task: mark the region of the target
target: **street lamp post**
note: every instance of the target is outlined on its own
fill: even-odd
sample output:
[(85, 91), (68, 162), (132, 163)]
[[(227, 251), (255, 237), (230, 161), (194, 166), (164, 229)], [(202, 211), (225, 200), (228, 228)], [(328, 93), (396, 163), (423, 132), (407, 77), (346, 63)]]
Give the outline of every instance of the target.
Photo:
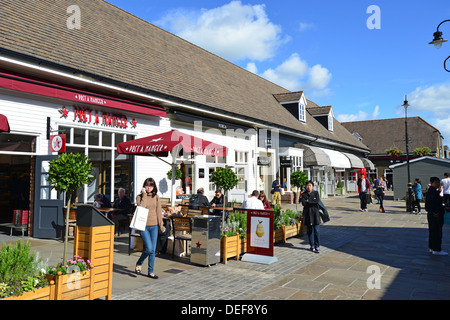
[(408, 130), (407, 123), (408, 125), (407, 116), (407, 109), (409, 106), (407, 99), (406, 95), (403, 106), (405, 110), (405, 131), (406, 149), (407, 169), (407, 176), (408, 180), (407, 187), (408, 193), (409, 207), (406, 209), (411, 213), (413, 212), (412, 193), (412, 185), (410, 175), (410, 171), (409, 150), (409, 145)]
[[(443, 43), (449, 41), (442, 38), (442, 33), (443, 32), (439, 31), (439, 28), (443, 23), (448, 22), (450, 21), (450, 19), (442, 21), (439, 25), (438, 24), (437, 31), (433, 34), (434, 38), (433, 41), (429, 42), (429, 44), (433, 44), (437, 50), (438, 49), (441, 48), (441, 47)], [(446, 66), (447, 61), (450, 59), (450, 56), (448, 56), (444, 61), (444, 69), (448, 72), (450, 72), (450, 71)]]

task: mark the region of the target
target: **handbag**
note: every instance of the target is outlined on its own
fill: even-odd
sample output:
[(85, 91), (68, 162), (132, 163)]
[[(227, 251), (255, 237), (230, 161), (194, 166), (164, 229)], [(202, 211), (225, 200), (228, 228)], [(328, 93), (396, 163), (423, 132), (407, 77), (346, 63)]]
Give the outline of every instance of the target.
[(374, 192), (375, 195), (378, 196), (382, 196), (383, 194), (383, 189), (381, 188), (376, 188)]
[(131, 222), (129, 227), (132, 229), (135, 229), (140, 231), (144, 231), (146, 228), (147, 219), (148, 215), (148, 209), (140, 206), (137, 206), (135, 211)]

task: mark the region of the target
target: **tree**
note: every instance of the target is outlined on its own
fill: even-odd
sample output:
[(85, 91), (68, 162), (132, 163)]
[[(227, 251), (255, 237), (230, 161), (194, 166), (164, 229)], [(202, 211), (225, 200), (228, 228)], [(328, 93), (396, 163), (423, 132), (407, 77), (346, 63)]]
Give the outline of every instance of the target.
[(213, 173), (212, 171), (210, 181), (214, 183), (219, 188), (223, 189), (224, 198), (222, 218), (222, 230), (225, 222), (225, 220), (226, 192), (232, 189), (238, 184), (238, 179), (235, 173), (232, 169), (228, 168), (218, 168)]
[(64, 246), (63, 261), (66, 261), (68, 230), (69, 226), (68, 223), (72, 193), (83, 186), (84, 184), (88, 184), (92, 181), (94, 177), (92, 174), (92, 164), (89, 158), (81, 154), (63, 153), (57, 158), (51, 161), (50, 162), (48, 181), (52, 188), (56, 190), (59, 193), (66, 193), (67, 207), (65, 219), (65, 241)]
[[(176, 178), (174, 179), (178, 180), (182, 178), (182, 171), (177, 167), (176, 174)], [(166, 176), (167, 174), (167, 179), (170, 181), (172, 178), (172, 169), (171, 169), (167, 172)]]
[[(292, 173), (290, 179), (291, 184), (298, 188), (300, 188), (305, 185), (308, 180), (308, 177), (306, 173), (302, 171), (296, 171)], [(296, 201), (296, 211), (298, 211), (297, 209), (298, 201)], [(300, 200), (300, 196), (299, 194), (299, 198)]]

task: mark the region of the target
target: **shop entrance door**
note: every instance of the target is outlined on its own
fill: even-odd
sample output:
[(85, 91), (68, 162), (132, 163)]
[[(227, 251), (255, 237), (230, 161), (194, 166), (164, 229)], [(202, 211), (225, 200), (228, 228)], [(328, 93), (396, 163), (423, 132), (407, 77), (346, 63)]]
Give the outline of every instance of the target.
[(34, 203), (33, 237), (38, 238), (60, 238), (64, 225), (64, 216), (63, 212), (64, 206), (64, 201), (60, 199), (56, 191), (51, 189), (48, 180), (49, 162), (58, 157), (53, 155), (48, 155), (44, 156), (36, 156), (35, 190)]

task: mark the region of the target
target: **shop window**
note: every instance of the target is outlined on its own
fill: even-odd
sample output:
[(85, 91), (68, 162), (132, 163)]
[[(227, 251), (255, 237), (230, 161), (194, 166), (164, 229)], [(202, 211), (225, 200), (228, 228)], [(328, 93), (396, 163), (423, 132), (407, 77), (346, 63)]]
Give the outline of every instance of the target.
[(206, 156), (206, 163), (226, 163), (226, 159), (225, 157), (221, 157), (215, 156), (217, 157), (211, 156)]
[[(74, 140), (73, 142), (74, 144), (85, 145), (85, 138), (86, 130), (84, 129), (74, 128)], [(66, 138), (67, 140), (67, 137)]]
[(95, 146), (99, 146), (99, 131), (93, 130), (89, 130), (89, 145)]
[(238, 164), (247, 164), (248, 162), (248, 152), (235, 151), (235, 163)]
[(112, 146), (112, 133), (110, 132), (102, 132), (102, 146)]
[(0, 134), (0, 151), (17, 152), (27, 152), (36, 153), (36, 136), (23, 135), (4, 133)]

